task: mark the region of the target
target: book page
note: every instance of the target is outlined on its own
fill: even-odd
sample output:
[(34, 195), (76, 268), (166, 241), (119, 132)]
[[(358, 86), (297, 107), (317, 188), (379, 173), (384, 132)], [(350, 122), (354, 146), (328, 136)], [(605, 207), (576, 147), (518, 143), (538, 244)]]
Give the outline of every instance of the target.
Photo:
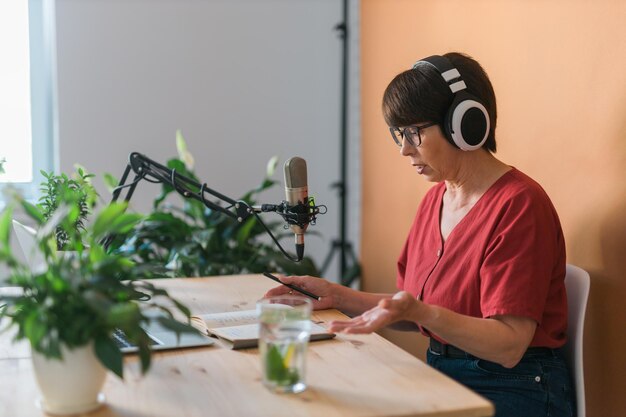
[(201, 319), (209, 330), (217, 328), (253, 324), (258, 323), (258, 316), (256, 310), (241, 310), (238, 311), (218, 313), (199, 315), (194, 315), (194, 318), (198, 318)]
[(244, 325), (241, 325), (229, 327), (225, 327), (215, 328), (212, 333), (217, 336), (221, 337), (230, 341), (245, 340), (257, 340), (259, 336), (259, 328), (258, 324), (248, 324)]

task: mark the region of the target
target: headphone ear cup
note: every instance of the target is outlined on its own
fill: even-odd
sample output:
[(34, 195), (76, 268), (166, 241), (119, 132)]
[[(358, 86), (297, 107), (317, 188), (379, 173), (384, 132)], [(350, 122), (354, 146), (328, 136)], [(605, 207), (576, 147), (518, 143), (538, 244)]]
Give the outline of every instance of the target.
[(446, 137), (453, 145), (462, 150), (466, 151), (475, 150), (481, 148), (487, 139), (490, 129), (490, 121), (488, 113), (485, 107), (472, 95), (462, 92), (458, 92), (448, 110), (444, 124), (444, 130)]

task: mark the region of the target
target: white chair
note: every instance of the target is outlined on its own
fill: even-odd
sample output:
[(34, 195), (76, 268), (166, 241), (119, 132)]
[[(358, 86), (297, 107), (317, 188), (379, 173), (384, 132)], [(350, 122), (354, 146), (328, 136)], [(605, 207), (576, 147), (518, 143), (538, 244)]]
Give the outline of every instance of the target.
[(575, 387), (577, 408), (577, 417), (585, 417), (585, 397), (584, 380), (583, 357), (583, 340), (584, 320), (590, 286), (590, 276), (585, 270), (570, 264), (566, 264), (566, 270), (565, 283), (568, 301), (568, 340), (563, 349), (567, 363), (571, 373)]

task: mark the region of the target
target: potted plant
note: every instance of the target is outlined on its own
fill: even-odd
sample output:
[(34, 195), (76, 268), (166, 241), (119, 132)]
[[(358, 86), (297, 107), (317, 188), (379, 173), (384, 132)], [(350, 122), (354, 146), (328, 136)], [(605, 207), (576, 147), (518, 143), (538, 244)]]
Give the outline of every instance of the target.
[[(108, 233), (126, 233), (140, 220), (141, 216), (124, 212), (125, 204), (113, 204), (103, 209), (81, 235), (73, 227), (80, 214), (74, 194), (62, 194), (56, 211), (47, 221), (39, 208), (23, 200), (10, 202), (0, 216), (0, 263), (6, 264), (10, 269), (9, 283), (21, 290), (14, 294), (0, 293), (0, 318), (9, 325), (3, 330), (16, 327), (15, 340), (28, 340), (32, 350), (35, 375), (43, 395), (42, 406), (48, 413), (67, 414), (86, 412), (100, 405), (99, 394), (105, 378), (105, 368), (123, 378), (123, 356), (112, 336), (116, 329), (122, 330), (130, 341), (138, 346), (142, 373), (150, 368), (150, 338), (143, 329), (149, 321), (155, 320), (177, 332), (194, 331), (192, 327), (174, 320), (173, 313), (177, 310), (189, 319), (189, 310), (162, 290), (149, 283), (135, 280), (136, 268), (132, 262), (120, 255), (107, 253), (99, 243)], [(33, 271), (18, 261), (11, 250), (9, 234), (13, 212), (20, 207), (38, 226), (37, 245), (45, 260), (43, 268)], [(77, 250), (60, 257), (55, 248), (58, 226), (67, 231), (68, 242)], [(143, 304), (147, 307), (160, 309), (164, 314), (156, 317), (146, 313)], [(90, 251), (85, 251), (85, 245), (89, 245)]]
[[(176, 191), (168, 184), (162, 184), (161, 192), (153, 201), (153, 211), (125, 236), (120, 236), (112, 245), (115, 250), (143, 265), (152, 265), (151, 276), (175, 277), (208, 276), (276, 271), (282, 273), (298, 275), (319, 275), (318, 269), (311, 257), (305, 257), (299, 264), (288, 260), (267, 237), (266, 230), (254, 216), (241, 223), (219, 212), (206, 207), (199, 200), (183, 199), (182, 208), (166, 203), (166, 198)], [(170, 159), (166, 165), (178, 173), (201, 183), (193, 170), (193, 159), (179, 130), (177, 137), (178, 158)], [(265, 178), (258, 187), (248, 192), (239, 199), (245, 201), (250, 205), (256, 205), (259, 194), (279, 184), (272, 178), (279, 160), (275, 157), (268, 162)], [(284, 228), (284, 222), (277, 218), (265, 223), (278, 239), (285, 237), (293, 238), (293, 234)], [(117, 180), (109, 175), (106, 181), (111, 188), (117, 185)]]
[(0, 175), (5, 173), (4, 165), (6, 162), (6, 157), (5, 159), (4, 157), (0, 159)]

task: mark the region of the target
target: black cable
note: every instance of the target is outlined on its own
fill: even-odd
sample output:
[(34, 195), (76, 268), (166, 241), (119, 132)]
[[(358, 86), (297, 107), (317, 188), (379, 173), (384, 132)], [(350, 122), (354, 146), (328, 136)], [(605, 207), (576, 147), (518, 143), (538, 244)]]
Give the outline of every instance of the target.
[(263, 227), (268, 234), (286, 258), (294, 262), (299, 262), (303, 259), (302, 258), (298, 259), (297, 257), (295, 258), (285, 251), (281, 244), (280, 244), (271, 231), (265, 224), (261, 219), (257, 212), (253, 212), (253, 213), (255, 217)]
[(113, 189), (112, 193), (118, 192), (125, 188), (132, 187), (139, 183), (143, 178), (140, 176), (136, 176), (133, 182), (128, 184), (123, 185), (119, 185)]

